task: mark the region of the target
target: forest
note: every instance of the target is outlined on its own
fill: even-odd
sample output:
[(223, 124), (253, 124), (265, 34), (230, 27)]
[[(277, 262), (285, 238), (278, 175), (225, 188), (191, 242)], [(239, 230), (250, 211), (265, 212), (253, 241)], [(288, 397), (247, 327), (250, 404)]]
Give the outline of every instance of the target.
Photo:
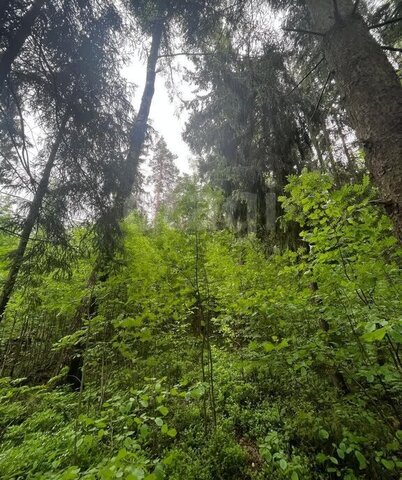
[[(402, 259), (402, 0), (0, 0), (0, 480), (399, 480), (402, 469), (402, 286), (400, 270)], [(176, 105), (171, 119), (164, 110), (166, 104)]]

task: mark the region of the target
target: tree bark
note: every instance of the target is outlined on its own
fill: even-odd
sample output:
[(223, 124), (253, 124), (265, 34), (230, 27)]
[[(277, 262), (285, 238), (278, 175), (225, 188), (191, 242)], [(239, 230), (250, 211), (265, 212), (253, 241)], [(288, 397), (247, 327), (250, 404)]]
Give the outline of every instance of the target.
[[(4, 85), (9, 74), (13, 63), (18, 56), (26, 40), (30, 34), (35, 21), (39, 15), (43, 6), (47, 0), (34, 0), (34, 1), (31, 7), (22, 18), (21, 23), (18, 29), (10, 39), (7, 48), (2, 55), (0, 59), (0, 92), (2, 92)], [(4, 5), (3, 11), (6, 7)]]
[(5, 17), (5, 13), (8, 8), (11, 4), (11, 0), (0, 0), (0, 28), (2, 28), (4, 23)]
[(33, 229), (39, 216), (43, 201), (48, 189), (51, 171), (54, 165), (59, 147), (61, 143), (69, 116), (65, 115), (61, 123), (57, 137), (53, 145), (32, 201), (30, 205), (28, 214), (25, 220), (17, 249), (13, 254), (12, 260), (7, 278), (3, 286), (0, 301), (0, 321), (1, 321), (15, 286), (18, 275), (24, 261), (25, 252)]
[[(346, 108), (359, 141), (365, 149), (367, 166), (379, 191), (385, 206), (394, 223), (397, 235), (402, 238), (402, 87), (396, 73), (380, 46), (371, 35), (367, 25), (358, 13), (353, 13), (353, 2), (349, 0), (306, 0), (312, 20), (314, 30), (323, 33), (322, 45), (328, 65), (334, 73), (336, 82), (344, 100)], [(333, 5), (338, 5), (337, 12)]]

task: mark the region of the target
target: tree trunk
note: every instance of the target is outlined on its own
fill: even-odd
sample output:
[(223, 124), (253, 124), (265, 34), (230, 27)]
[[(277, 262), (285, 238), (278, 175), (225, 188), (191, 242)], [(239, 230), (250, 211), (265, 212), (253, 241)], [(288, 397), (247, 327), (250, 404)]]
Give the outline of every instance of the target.
[(323, 34), (322, 45), (328, 65), (333, 72), (358, 138), (365, 150), (367, 165), (388, 212), (394, 222), (397, 235), (402, 239), (402, 88), (396, 73), (380, 46), (371, 35), (368, 27), (360, 15), (354, 11), (353, 2), (349, 0), (306, 0), (313, 23), (313, 29)]
[[(121, 221), (124, 217), (124, 206), (130, 195), (138, 172), (139, 160), (146, 136), (150, 109), (154, 93), (156, 74), (156, 68), (162, 36), (163, 28), (163, 22), (156, 22), (153, 30), (151, 48), (147, 63), (147, 68), (146, 81), (142, 97), (139, 111), (131, 131), (130, 145), (125, 164), (123, 183), (113, 206), (113, 214)], [(108, 273), (98, 276), (105, 262), (101, 255), (99, 255), (90, 275), (87, 286), (92, 290), (89, 298), (84, 298), (81, 303), (76, 312), (76, 328), (81, 328), (82, 322), (83, 312), (88, 311), (88, 317), (90, 318), (96, 314), (97, 306), (98, 305), (96, 295), (93, 290), (98, 280), (105, 282), (108, 278)], [(69, 370), (67, 381), (73, 389), (79, 388), (84, 389), (82, 372), (84, 349), (82, 343), (79, 343), (70, 355)]]
[(329, 131), (324, 120), (322, 129), (323, 133), (323, 138), (324, 150), (327, 154), (327, 165), (330, 169), (330, 170), (333, 175), (335, 181), (338, 186), (341, 184), (339, 174), (337, 162), (334, 156), (333, 147), (330, 135), (330, 131)]
[(318, 165), (320, 172), (324, 172), (326, 170), (325, 165), (324, 159), (322, 153), (318, 140), (319, 134), (319, 129), (315, 126), (311, 127), (310, 136), (312, 145), (313, 145), (316, 156), (318, 161)]
[(63, 119), (56, 139), (50, 152), (49, 156), (33, 199), (30, 205), (28, 214), (25, 220), (17, 249), (13, 254), (12, 260), (7, 278), (2, 289), (0, 300), (0, 322), (2, 319), (10, 298), (14, 289), (17, 278), (24, 261), (25, 252), (33, 229), (36, 223), (42, 206), (43, 200), (47, 192), (51, 172), (55, 162), (58, 150), (62, 140), (67, 122), (69, 117), (66, 114)]
[[(47, 0), (35, 0), (30, 8), (22, 18), (21, 23), (18, 29), (10, 39), (7, 48), (2, 55), (0, 59), (0, 92), (2, 92), (6, 80), (10, 72), (13, 63), (18, 56), (26, 40), (30, 34), (35, 21), (39, 15), (43, 6)], [(3, 10), (7, 7), (5, 4)]]
[(159, 51), (162, 39), (163, 25), (163, 21), (156, 21), (152, 33), (152, 40), (151, 47), (147, 62), (146, 81), (139, 110), (131, 132), (130, 145), (126, 161), (123, 183), (120, 191), (117, 196), (116, 203), (116, 212), (119, 220), (123, 219), (125, 214), (124, 207), (125, 203), (131, 194), (138, 171), (140, 158), (147, 132), (148, 121), (155, 88), (156, 70), (156, 66), (159, 55)]
[(8, 9), (12, 2), (12, 0), (0, 0), (0, 29), (2, 28), (5, 20), (5, 13), (7, 9)]

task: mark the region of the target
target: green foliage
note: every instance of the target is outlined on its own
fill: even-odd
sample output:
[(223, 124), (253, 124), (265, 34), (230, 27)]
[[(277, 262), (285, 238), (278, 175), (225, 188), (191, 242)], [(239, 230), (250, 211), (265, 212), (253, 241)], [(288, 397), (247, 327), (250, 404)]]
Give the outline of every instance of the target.
[[(14, 356), (25, 365), (19, 381), (3, 378), (0, 385), (0, 474), (1, 478), (70, 479), (178, 479), (210, 480), (393, 479), (398, 479), (400, 440), (398, 403), (401, 394), (399, 350), (401, 339), (400, 249), (393, 235), (390, 222), (376, 206), (376, 193), (365, 178), (362, 183), (336, 188), (330, 176), (307, 172), (291, 179), (283, 200), (284, 220), (300, 224), (302, 244), (297, 251), (286, 250), (267, 256), (265, 246), (253, 236), (237, 238), (228, 232), (215, 229), (220, 196), (186, 178), (176, 190), (176, 209), (159, 218), (152, 228), (135, 215), (125, 222), (125, 250), (104, 280), (85, 292), (83, 282), (91, 268), (91, 258), (85, 258), (70, 280), (38, 275), (31, 284), (18, 292), (3, 330), (11, 332), (11, 319), (30, 328), (13, 330), (16, 343), (28, 329), (32, 344), (43, 342), (53, 345), (46, 378), (36, 387), (28, 367), (34, 365), (28, 349), (20, 347)], [(83, 359), (84, 389), (73, 393), (63, 386), (66, 374), (53, 365), (67, 365), (72, 351)], [(97, 301), (95, 314), (82, 313), (80, 324), (71, 329), (79, 298), (92, 294)], [(57, 329), (48, 328), (54, 316), (60, 318)]]

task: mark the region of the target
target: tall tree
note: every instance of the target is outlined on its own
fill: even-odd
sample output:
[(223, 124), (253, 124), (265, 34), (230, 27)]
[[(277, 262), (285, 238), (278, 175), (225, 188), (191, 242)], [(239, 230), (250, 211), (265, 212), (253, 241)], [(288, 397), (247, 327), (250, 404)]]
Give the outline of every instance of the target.
[(306, 0), (305, 4), (310, 17), (310, 34), (316, 37), (319, 41), (330, 70), (334, 77), (359, 140), (365, 150), (367, 165), (381, 196), (387, 211), (393, 219), (398, 236), (402, 238), (402, 184), (400, 180), (402, 176), (402, 87), (396, 73), (383, 50), (371, 34), (370, 29), (359, 11), (359, 1), (343, 0)]
[(56, 159), (58, 150), (64, 136), (67, 123), (70, 117), (69, 113), (65, 113), (55, 140), (35, 192), (34, 197), (30, 204), (28, 214), (24, 222), (17, 249), (13, 253), (12, 260), (7, 278), (3, 286), (0, 299), (0, 320), (2, 319), (16, 282), (18, 274), (23, 263), (25, 253), (30, 237), (38, 218), (42, 205), (43, 200), (47, 192), (51, 173), (53, 167)]
[(125, 204), (129, 198), (133, 188), (138, 170), (141, 155), (147, 133), (149, 115), (155, 88), (156, 68), (164, 30), (164, 22), (162, 18), (155, 18), (152, 23), (152, 38), (151, 45), (147, 61), (146, 77), (145, 86), (142, 95), (140, 107), (130, 134), (128, 154), (125, 161), (124, 176), (122, 179), (121, 185), (116, 197), (115, 208), (116, 220), (119, 221), (123, 219), (125, 213), (124, 208)]
[[(103, 212), (116, 189), (120, 158), (126, 147), (121, 140), (126, 134), (130, 111), (124, 86), (118, 72), (120, 59), (113, 54), (113, 37), (119, 22), (107, 4), (103, 10), (91, 10), (88, 5), (84, 12), (79, 10), (66, 18), (64, 9), (55, 8), (50, 23), (33, 37), (33, 50), (24, 53), (14, 73), (13, 97), (23, 123), (23, 108), (38, 112), (36, 120), (45, 131), (48, 138), (47, 144), (37, 158), (34, 167), (35, 174), (30, 175), (32, 186), (32, 198), (27, 207), (27, 214), (16, 228), (20, 241), (12, 256), (8, 275), (2, 290), (0, 300), (0, 319), (2, 318), (24, 262), (30, 238), (36, 227), (56, 241), (65, 241), (66, 219), (74, 210), (66, 208), (66, 204), (74, 205), (75, 215), (82, 215), (86, 205), (95, 217), (99, 211)], [(57, 30), (64, 33), (63, 40), (55, 34)], [(19, 170), (16, 164), (10, 176)], [(50, 207), (52, 218), (46, 213)], [(114, 74), (108, 78), (106, 71)], [(24, 143), (24, 131), (20, 134)], [(83, 23), (86, 27), (82, 33)]]
[[(227, 197), (232, 197), (230, 204), (231, 215), (235, 223), (245, 223), (239, 218), (246, 215), (244, 201), (252, 202), (255, 213), (257, 233), (261, 238), (265, 236), (267, 223), (273, 228), (271, 218), (275, 218), (279, 207), (273, 199), (274, 194), (281, 194), (288, 175), (296, 172), (310, 161), (311, 153), (310, 141), (306, 132), (310, 102), (305, 103), (297, 91), (290, 97), (293, 82), (285, 65), (285, 58), (274, 43), (268, 41), (255, 50), (246, 48), (247, 54), (239, 55), (237, 45), (232, 45), (229, 37), (214, 46), (215, 52), (196, 62), (197, 69), (192, 79), (199, 87), (200, 93), (194, 101), (190, 102), (191, 116), (186, 128), (185, 137), (191, 147), (200, 157), (200, 171), (223, 188)], [(201, 93), (207, 89), (211, 92), (207, 95)], [(270, 179), (270, 191), (268, 195), (268, 179)], [(242, 45), (247, 44), (245, 39)]]
[[(191, 48), (203, 42), (210, 34), (215, 32), (216, 27), (225, 15), (226, 22), (231, 22), (239, 10), (239, 5), (231, 5), (227, 6), (225, 1), (217, 3), (210, 0), (187, 0), (183, 1), (173, 0), (166, 1), (156, 0), (128, 1), (130, 9), (142, 35), (151, 35), (151, 44), (147, 58), (146, 79), (139, 110), (131, 131), (129, 141), (130, 146), (122, 173), (120, 186), (115, 199), (113, 211), (108, 214), (109, 219), (118, 223), (124, 218), (127, 201), (130, 197), (137, 178), (140, 159), (146, 137), (150, 110), (154, 94), (157, 62), (160, 57), (166, 58), (171, 55), (172, 43), (170, 39), (173, 32), (180, 31), (183, 45)], [(218, 8), (225, 5), (227, 8)]]

